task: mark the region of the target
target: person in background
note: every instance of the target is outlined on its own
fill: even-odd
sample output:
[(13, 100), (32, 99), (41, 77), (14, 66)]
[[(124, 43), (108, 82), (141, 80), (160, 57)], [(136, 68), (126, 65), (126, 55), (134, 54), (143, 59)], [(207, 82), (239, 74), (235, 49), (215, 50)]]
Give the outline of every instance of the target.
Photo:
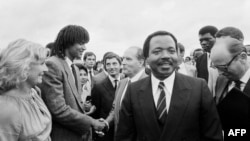
[(95, 70), (94, 71), (94, 67), (96, 63), (96, 55), (92, 52), (85, 52), (83, 59), (85, 67), (87, 68), (88, 74), (87, 72), (90, 84), (94, 85), (92, 83), (93, 76), (99, 73)]
[(194, 50), (193, 54), (193, 58), (195, 62), (196, 65), (197, 58), (199, 58), (202, 54), (203, 56), (203, 52), (204, 53), (202, 48), (198, 48)]
[[(108, 76), (108, 72), (106, 72), (105, 67), (106, 66), (102, 66), (104, 67), (103, 71), (99, 73), (93, 77), (93, 83), (92, 84), (101, 82), (102, 81)], [(107, 55), (111, 54), (115, 54), (112, 52), (106, 52), (103, 56), (103, 60), (102, 60), (104, 64), (104, 59), (105, 59)]]
[(103, 67), (103, 62), (101, 61), (97, 61), (95, 67), (93, 68), (97, 71), (99, 72), (97, 73), (101, 73), (102, 72), (104, 68)]
[(186, 56), (184, 60), (184, 63), (189, 65), (193, 65), (192, 60), (193, 59), (189, 56)]
[(185, 75), (192, 76), (190, 77), (195, 77), (196, 75), (196, 68), (190, 64), (186, 63), (184, 63), (184, 60), (185, 48), (181, 43), (177, 43), (178, 53), (178, 62), (179, 66), (177, 71), (180, 73), (184, 74)]
[(212, 26), (205, 26), (199, 30), (199, 38), (200, 44), (203, 49), (204, 53), (198, 58), (197, 57), (196, 63), (197, 77), (205, 79), (212, 94), (214, 97), (214, 89), (218, 75), (218, 71), (214, 68), (210, 66), (212, 66), (210, 56), (210, 52), (215, 42), (215, 34), (216, 34), (218, 30), (216, 27)]
[(74, 59), (81, 57), (83, 53), (86, 49), (85, 45), (89, 40), (89, 35), (86, 29), (81, 26), (75, 25), (68, 25), (61, 29), (56, 38), (54, 47), (56, 55), (51, 57), (46, 60), (46, 64), (48, 68), (48, 71), (44, 73), (43, 81), (40, 87), (42, 91), (42, 97), (46, 104), (52, 115), (53, 121), (53, 126), (52, 130), (51, 137), (53, 141), (80, 141), (84, 140), (88, 141), (91, 140), (91, 129), (93, 128), (96, 130), (101, 131), (105, 127), (105, 123), (104, 123), (85, 114), (84, 106), (81, 97), (81, 85), (79, 77), (79, 71), (77, 67), (73, 64)]
[(91, 90), (91, 85), (89, 81), (87, 68), (81, 63), (76, 63), (77, 68), (78, 66), (80, 77), (82, 90), (81, 97), (84, 104), (84, 106), (85, 114), (90, 115), (95, 111), (96, 107), (93, 105), (92, 106)]
[(51, 42), (47, 44), (46, 47), (47, 48), (50, 50), (50, 56), (56, 55), (55, 54), (54, 49), (54, 42)]
[(106, 119), (110, 126), (112, 126), (114, 125), (116, 132), (118, 122), (119, 120), (119, 113), (122, 103), (128, 84), (144, 78), (148, 76), (145, 71), (145, 60), (144, 58), (142, 49), (140, 47), (132, 46), (134, 47), (130, 47), (124, 52), (123, 57), (122, 66), (123, 64), (123, 72), (126, 77), (127, 78), (122, 79), (119, 84), (116, 91), (115, 95), (115, 99), (113, 102), (112, 110), (110, 111), (109, 115)]
[(41, 45), (23, 39), (19, 39), (10, 43), (7, 48), (3, 49), (0, 54), (0, 105), (1, 109), (0, 120), (0, 141), (26, 141), (30, 140), (35, 141), (51, 141), (50, 136), (52, 125), (52, 121), (50, 113), (45, 104), (40, 96), (41, 94), (40, 89), (35, 85), (42, 83), (42, 79), (44, 72), (48, 71), (45, 61), (49, 54), (49, 50)]
[(200, 44), (203, 49), (204, 53), (198, 58), (197, 57), (196, 63), (197, 73), (197, 77), (198, 77), (205, 79), (209, 84), (209, 74), (210, 76), (209, 70), (211, 62), (210, 57), (210, 51), (213, 46), (215, 42), (215, 35), (218, 30), (216, 27), (212, 26), (203, 26), (199, 31), (199, 38)]

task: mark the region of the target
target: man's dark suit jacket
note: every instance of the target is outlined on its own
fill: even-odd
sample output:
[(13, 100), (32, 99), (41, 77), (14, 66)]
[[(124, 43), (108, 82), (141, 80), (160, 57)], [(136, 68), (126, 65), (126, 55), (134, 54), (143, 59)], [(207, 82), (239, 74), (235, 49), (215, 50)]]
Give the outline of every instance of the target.
[(197, 58), (196, 65), (197, 73), (197, 77), (202, 78), (206, 80), (207, 83), (208, 81), (208, 74), (209, 76), (208, 69), (208, 64), (207, 64), (208, 62), (207, 57), (207, 53), (204, 53), (204, 54)]
[[(119, 113), (121, 106), (120, 106), (122, 95), (126, 89), (125, 89), (127, 84), (130, 83), (128, 78), (125, 78), (123, 79), (119, 82), (119, 84), (115, 93), (115, 98), (113, 102), (112, 109), (109, 114), (107, 118), (108, 119), (106, 119), (110, 126), (115, 126), (115, 133), (116, 131), (119, 118)], [(138, 80), (142, 79), (148, 76), (145, 71), (144, 71)]]
[(159, 126), (156, 114), (156, 110), (152, 92), (151, 77), (147, 77), (129, 85), (124, 99), (120, 113), (117, 131), (115, 138), (116, 141), (175, 141), (188, 140), (192, 141), (197, 140), (222, 141), (222, 132), (220, 120), (216, 109), (216, 105), (205, 81), (200, 79), (194, 78), (177, 73), (176, 72), (170, 106), (166, 121), (162, 131)]
[[(250, 80), (248, 80), (248, 81), (243, 91), (243, 92), (236, 88), (234, 88), (228, 92), (228, 86), (231, 82), (224, 76), (222, 75), (218, 77), (216, 88), (216, 100), (218, 112), (220, 117), (223, 129), (224, 130), (225, 140), (230, 139), (228, 136), (228, 131), (231, 129), (247, 129), (248, 135), (247, 140), (250, 140), (250, 88)], [(223, 95), (227, 95), (223, 98), (222, 97)], [(235, 140), (240, 140), (240, 137)]]
[[(112, 104), (115, 97), (115, 89), (112, 84), (108, 76), (101, 81), (97, 81), (94, 84), (91, 94), (92, 94), (92, 104), (96, 106), (96, 110), (93, 116), (95, 118), (101, 118), (105, 119), (108, 115), (112, 107)], [(100, 138), (97, 138), (98, 141), (111, 141), (113, 140), (114, 132), (114, 128), (112, 127), (111, 126), (109, 130), (106, 134), (105, 132), (105, 136)]]
[[(77, 80), (78, 89), (77, 89), (73, 76), (72, 72), (66, 61), (63, 59), (54, 56), (45, 61), (48, 68), (48, 72), (44, 72), (43, 81), (40, 86), (42, 94), (42, 97), (44, 101), (52, 115), (53, 122), (52, 123), (52, 130), (51, 137), (53, 141), (76, 141), (89, 140), (85, 136), (90, 133), (91, 125), (91, 121), (90, 117), (84, 114), (83, 103), (80, 96), (81, 90), (80, 81), (79, 77), (76, 78)], [(77, 76), (79, 76), (79, 70), (75, 66)]]

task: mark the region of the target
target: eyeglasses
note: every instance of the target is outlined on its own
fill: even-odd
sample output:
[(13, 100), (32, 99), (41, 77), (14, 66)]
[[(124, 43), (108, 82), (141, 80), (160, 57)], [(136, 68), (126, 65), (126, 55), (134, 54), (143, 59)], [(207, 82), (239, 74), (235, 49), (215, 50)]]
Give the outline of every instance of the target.
[(219, 70), (224, 71), (222, 72), (227, 72), (228, 70), (228, 68), (237, 56), (241, 54), (240, 53), (236, 55), (226, 64), (224, 65), (215, 65), (217, 66), (213, 65), (212, 67), (214, 67), (218, 69)]

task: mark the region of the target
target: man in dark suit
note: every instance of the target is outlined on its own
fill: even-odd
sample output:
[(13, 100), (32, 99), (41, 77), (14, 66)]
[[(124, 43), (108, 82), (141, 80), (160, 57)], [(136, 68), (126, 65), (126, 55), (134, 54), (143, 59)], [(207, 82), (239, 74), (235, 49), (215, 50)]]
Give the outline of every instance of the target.
[[(224, 132), (225, 141), (229, 140), (246, 141), (250, 141), (250, 97), (250, 72), (247, 53), (246, 54), (246, 49), (241, 41), (235, 38), (228, 36), (221, 36), (220, 38), (216, 38), (216, 42), (211, 52), (211, 59), (213, 63), (215, 68), (217, 68), (221, 75), (218, 78), (215, 91), (216, 93), (216, 99), (217, 107), (222, 124)], [(246, 130), (246, 134), (242, 136), (233, 136), (229, 133), (236, 130), (234, 129), (242, 129)]]
[[(104, 70), (101, 72), (97, 74), (93, 77), (93, 83), (92, 84), (99, 82), (100, 82), (105, 79), (108, 75), (108, 74), (105, 69), (105, 65), (104, 67)], [(112, 54), (114, 52), (106, 52), (103, 56), (103, 61), (105, 59), (108, 54)]]
[(199, 38), (200, 44), (204, 51), (204, 52), (201, 56), (197, 58), (196, 63), (197, 77), (205, 79), (207, 83), (209, 88), (213, 95), (214, 97), (214, 89), (217, 77), (218, 77), (218, 71), (215, 69), (211, 67), (210, 51), (213, 46), (215, 42), (215, 35), (218, 30), (216, 27), (212, 26), (203, 26), (199, 31)]
[(87, 69), (88, 73), (88, 77), (91, 84), (91, 86), (93, 86), (92, 83), (93, 76), (97, 75), (98, 73), (99, 72), (93, 69), (95, 65), (96, 61), (96, 55), (92, 52), (85, 52), (83, 59), (85, 66)]
[(145, 41), (143, 49), (144, 55), (151, 69), (151, 74), (150, 76), (135, 82), (128, 86), (127, 91), (123, 100), (122, 107), (119, 116), (119, 120), (117, 130), (115, 137), (115, 141), (138, 141), (142, 140), (153, 141), (163, 141), (170, 140), (168, 141), (187, 140), (201, 140), (218, 141), (222, 140), (222, 132), (218, 114), (217, 112), (215, 103), (204, 80), (191, 77), (180, 74), (175, 71), (178, 59), (177, 48), (177, 41), (173, 34), (165, 31), (158, 31), (149, 35)]
[(211, 49), (212, 48), (215, 42), (215, 35), (218, 30), (216, 27), (212, 26), (206, 26), (202, 28), (201, 28), (199, 32), (199, 39), (202, 49), (203, 47), (204, 52), (205, 53), (198, 58), (197, 59), (196, 64), (197, 72), (197, 76), (204, 79), (208, 82), (209, 74), (208, 67), (210, 67), (209, 61), (210, 57), (209, 58)]
[(42, 97), (44, 101), (52, 115), (53, 120), (51, 137), (53, 141), (83, 141), (91, 140), (91, 135), (89, 135), (92, 127), (96, 130), (101, 130), (105, 127), (105, 123), (101, 122), (90, 117), (84, 114), (83, 103), (81, 99), (81, 84), (79, 78), (79, 71), (73, 63), (73, 59), (81, 57), (85, 49), (85, 45), (89, 40), (89, 35), (87, 30), (80, 26), (73, 25), (69, 25), (60, 30), (56, 39), (54, 49), (56, 55), (53, 56), (46, 61), (46, 64), (48, 68), (48, 72), (45, 72), (42, 85), (40, 87), (42, 91)]
[[(104, 67), (107, 72), (108, 72), (108, 76), (101, 81), (95, 82), (92, 91), (92, 104), (96, 106), (96, 110), (93, 116), (93, 117), (97, 118), (101, 118), (105, 119), (108, 115), (112, 107), (112, 103), (115, 97), (115, 93), (116, 87), (117, 87), (120, 80), (121, 60), (119, 56), (114, 53), (110, 53), (104, 57)], [(112, 141), (113, 139), (114, 133), (114, 129), (115, 128), (111, 127), (110, 128), (104, 137), (97, 137), (96, 140), (99, 141)]]
[(122, 79), (119, 84), (116, 91), (115, 96), (115, 100), (113, 101), (113, 105), (112, 109), (109, 114), (109, 115), (106, 119), (106, 120), (109, 124), (109, 126), (115, 126), (115, 130), (116, 132), (119, 117), (119, 113), (122, 101), (124, 97), (128, 84), (128, 83), (137, 81), (148, 76), (145, 71), (145, 62), (142, 49), (134, 46), (129, 48), (124, 52), (122, 64), (123, 66), (123, 73), (125, 74), (126, 78)]

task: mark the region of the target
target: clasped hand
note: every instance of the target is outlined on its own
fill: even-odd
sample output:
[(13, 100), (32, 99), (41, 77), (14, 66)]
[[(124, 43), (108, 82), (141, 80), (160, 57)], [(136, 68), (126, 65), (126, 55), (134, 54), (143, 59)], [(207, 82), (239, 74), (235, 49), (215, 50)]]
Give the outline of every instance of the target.
[(101, 118), (97, 120), (95, 120), (95, 125), (93, 126), (95, 130), (95, 133), (99, 136), (101, 137), (105, 135), (104, 131), (108, 131), (109, 127), (108, 123), (102, 118)]

